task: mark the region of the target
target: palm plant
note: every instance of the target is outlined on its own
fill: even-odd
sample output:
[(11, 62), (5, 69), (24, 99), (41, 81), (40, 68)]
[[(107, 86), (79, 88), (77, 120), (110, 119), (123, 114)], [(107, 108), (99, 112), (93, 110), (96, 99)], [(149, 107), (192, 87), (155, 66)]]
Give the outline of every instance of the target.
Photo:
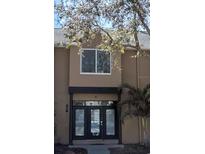
[[(127, 116), (132, 117), (138, 117), (138, 128), (140, 128), (140, 117), (149, 117), (150, 115), (150, 87), (149, 83), (146, 87), (142, 88), (144, 89), (136, 88), (127, 84), (123, 84), (120, 89), (121, 93), (121, 100), (119, 103), (119, 107), (122, 108), (123, 106), (124, 111), (122, 112), (121, 113), (121, 119), (123, 123), (124, 121), (124, 120)], [(140, 137), (140, 129), (139, 131), (139, 139)], [(124, 109), (126, 109), (124, 106), (128, 107), (127, 108), (127, 110)]]

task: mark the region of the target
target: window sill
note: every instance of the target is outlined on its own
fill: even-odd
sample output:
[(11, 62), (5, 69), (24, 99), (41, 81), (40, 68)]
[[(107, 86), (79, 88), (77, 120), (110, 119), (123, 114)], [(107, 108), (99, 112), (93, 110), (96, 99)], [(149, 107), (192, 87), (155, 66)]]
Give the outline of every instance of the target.
[(111, 73), (85, 73), (81, 72), (80, 75), (111, 75)]

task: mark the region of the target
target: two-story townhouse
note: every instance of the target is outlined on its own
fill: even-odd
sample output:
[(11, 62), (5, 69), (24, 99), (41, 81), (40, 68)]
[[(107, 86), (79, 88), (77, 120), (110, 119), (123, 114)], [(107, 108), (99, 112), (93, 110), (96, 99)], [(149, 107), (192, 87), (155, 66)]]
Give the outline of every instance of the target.
[[(54, 56), (54, 77), (55, 81), (54, 86), (55, 130), (55, 143), (70, 144), (107, 144), (130, 143), (139, 143), (139, 136), (136, 131), (139, 130), (137, 118), (128, 118), (122, 123), (119, 117), (120, 113), (116, 107), (121, 97), (119, 93), (118, 89), (122, 84), (127, 83), (133, 86), (142, 88), (149, 83), (150, 77), (150, 64), (149, 56), (134, 58), (136, 54), (135, 50), (131, 48), (126, 48), (125, 53), (116, 52), (115, 54), (102, 51), (96, 48), (100, 41), (100, 37), (97, 37), (89, 42), (90, 43), (83, 44), (83, 48), (81, 49), (74, 45), (69, 49), (65, 48), (66, 41), (62, 32), (60, 29), (55, 29)], [(140, 32), (139, 36), (141, 48), (149, 53), (149, 35)], [(115, 67), (113, 63), (117, 61), (119, 67)]]

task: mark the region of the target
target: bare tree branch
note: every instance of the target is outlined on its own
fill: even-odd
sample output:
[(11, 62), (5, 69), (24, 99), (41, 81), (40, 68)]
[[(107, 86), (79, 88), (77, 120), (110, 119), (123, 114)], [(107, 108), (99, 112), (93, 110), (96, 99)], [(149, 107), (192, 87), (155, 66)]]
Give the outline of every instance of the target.
[(145, 22), (145, 19), (142, 15), (141, 11), (139, 10), (142, 10), (142, 12), (145, 12), (143, 8), (139, 2), (138, 0), (136, 1), (137, 7), (134, 7), (135, 12), (136, 11), (141, 22), (144, 27), (149, 35), (150, 35), (150, 30), (148, 26)]

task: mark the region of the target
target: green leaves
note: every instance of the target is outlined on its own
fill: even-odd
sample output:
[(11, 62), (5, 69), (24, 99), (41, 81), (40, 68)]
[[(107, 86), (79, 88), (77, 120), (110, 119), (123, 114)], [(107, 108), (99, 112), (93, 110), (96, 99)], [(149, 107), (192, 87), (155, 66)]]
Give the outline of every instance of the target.
[[(100, 32), (104, 38), (101, 45), (98, 47), (112, 51), (118, 51), (124, 53), (124, 44), (130, 44), (133, 39), (135, 42), (133, 46), (138, 50), (138, 39), (134, 35), (140, 30), (147, 30), (147, 24), (146, 26), (143, 24), (149, 23), (149, 0), (136, 0), (116, 1), (98, 0), (94, 0), (90, 1), (84, 0), (75, 2), (71, 0), (65, 0), (67, 1), (62, 1), (55, 5), (55, 10), (61, 19), (61, 24), (63, 25), (64, 33), (67, 34), (66, 37), (69, 41), (73, 41), (77, 43), (80, 48), (82, 43), (94, 38), (94, 34)], [(138, 26), (133, 26), (133, 23), (138, 23)], [(137, 15), (140, 11), (141, 16)], [(143, 22), (141, 21), (143, 18)]]
[[(127, 84), (125, 84), (121, 86), (121, 94), (123, 97), (119, 103), (118, 105), (124, 109), (124, 110), (122, 113), (122, 118), (124, 118), (127, 116), (149, 116), (150, 114), (150, 85), (147, 85), (146, 87), (142, 89), (136, 88)], [(125, 110), (126, 109), (128, 110)]]

